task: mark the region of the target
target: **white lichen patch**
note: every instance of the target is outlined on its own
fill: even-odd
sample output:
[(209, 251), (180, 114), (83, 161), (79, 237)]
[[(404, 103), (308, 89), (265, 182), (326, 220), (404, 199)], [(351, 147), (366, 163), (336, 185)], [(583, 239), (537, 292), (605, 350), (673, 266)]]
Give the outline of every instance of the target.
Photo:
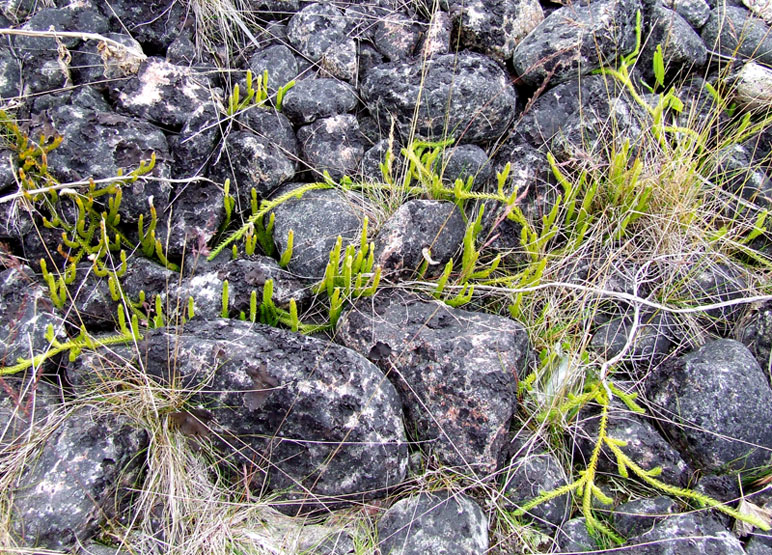
[(160, 103), (163, 97), (162, 92), (162, 87), (171, 85), (172, 82), (170, 72), (170, 66), (164, 63), (150, 62), (146, 66), (140, 77), (141, 87), (135, 94), (129, 95), (124, 92), (119, 93), (121, 102), (128, 106), (148, 106)]

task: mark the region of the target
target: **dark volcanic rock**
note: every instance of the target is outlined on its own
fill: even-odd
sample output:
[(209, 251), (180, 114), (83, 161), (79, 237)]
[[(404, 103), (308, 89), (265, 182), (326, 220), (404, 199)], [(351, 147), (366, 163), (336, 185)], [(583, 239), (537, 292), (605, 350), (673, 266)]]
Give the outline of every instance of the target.
[(737, 335), (737, 339), (745, 345), (755, 357), (765, 374), (769, 377), (772, 364), (772, 302), (769, 301), (760, 306), (753, 308), (738, 326)]
[(116, 515), (120, 498), (128, 495), (128, 488), (135, 486), (142, 466), (141, 452), (147, 444), (146, 432), (135, 428), (129, 419), (121, 416), (98, 414), (94, 408), (82, 407), (70, 413), (63, 421), (55, 433), (47, 439), (37, 459), (27, 469), (16, 488), (11, 492), (14, 534), (26, 545), (51, 549), (68, 549), (94, 535), (102, 523)]
[(267, 257), (258, 255), (214, 263), (205, 269), (183, 279), (179, 284), (173, 283), (169, 285), (167, 296), (167, 306), (178, 307), (181, 316), (187, 308), (187, 299), (192, 296), (194, 300), (196, 318), (209, 319), (221, 318), (223, 282), (227, 280), (229, 284), (229, 314), (234, 317), (239, 317), (240, 313), (250, 315), (250, 298), (252, 291), (256, 291), (258, 306), (262, 302), (265, 283), (269, 280), (273, 280), (273, 299), (276, 305), (286, 309), (290, 300), (294, 298), (300, 304), (309, 297), (310, 293), (303, 283), (294, 278), (290, 273), (280, 268), (276, 261)]
[[(507, 510), (513, 510), (537, 497), (543, 492), (548, 492), (568, 484), (566, 473), (557, 458), (548, 451), (534, 453), (528, 452), (518, 453), (513, 459), (505, 475), (504, 490), (505, 498), (504, 503)], [(570, 499), (569, 494), (564, 494), (539, 505), (530, 510), (527, 515), (533, 518), (536, 526), (543, 529), (549, 529), (554, 526), (561, 526), (568, 516), (570, 507)]]
[(37, 281), (36, 277), (31, 268), (24, 266), (14, 269), (10, 269), (0, 272), (0, 365), (5, 366), (14, 366), (19, 358), (28, 358), (47, 352), (50, 342), (45, 338), (47, 327), (53, 326), (56, 338), (61, 341), (65, 339), (64, 322), (51, 303), (48, 288)]
[(61, 392), (58, 388), (46, 382), (29, 379), (15, 375), (3, 377), (2, 385), (4, 394), (0, 399), (0, 453), (4, 453), (6, 449), (28, 442), (30, 437), (36, 437), (39, 432), (54, 411), (59, 405)]
[(694, 512), (671, 516), (658, 523), (651, 531), (629, 540), (628, 549), (622, 548), (619, 553), (629, 552), (638, 555), (704, 555), (708, 553), (714, 553), (724, 555), (741, 555), (745, 553), (740, 542), (733, 534), (714, 519), (708, 512)]
[(299, 52), (313, 62), (319, 62), (327, 51), (346, 40), (347, 22), (343, 13), (331, 4), (321, 3), (312, 3), (293, 15), (289, 22), (287, 31), (288, 39)]
[(236, 131), (229, 134), (224, 141), (224, 151), (210, 170), (210, 177), (217, 182), (224, 183), (225, 179), (230, 179), (230, 194), (236, 197), (240, 211), (247, 211), (250, 206), (252, 189), (256, 189), (258, 200), (266, 198), (282, 184), (294, 176), (296, 165), (290, 154), (279, 144), (267, 137), (247, 131)]
[[(275, 222), (273, 237), (278, 252), (283, 253), (287, 247), (289, 231), (292, 230), (294, 235), (293, 252), (287, 268), (301, 277), (322, 278), (329, 259), (329, 254), (336, 242), (338, 235), (343, 238), (343, 250), (349, 244), (357, 244), (360, 238), (362, 226), (361, 216), (357, 208), (340, 193), (333, 190), (306, 191), (301, 198), (293, 198), (281, 204), (274, 210)], [(291, 184), (287, 186), (288, 191), (295, 184)]]
[(448, 3), (451, 15), (458, 29), (462, 46), (479, 49), (484, 53), (503, 62), (510, 59), (517, 44), (529, 34), (545, 17), (538, 0), (450, 0)]
[(587, 530), (585, 517), (579, 517), (573, 518), (564, 523), (555, 534), (555, 538), (560, 548), (559, 553), (574, 553), (592, 551), (596, 551), (599, 547)]
[(478, 471), (487, 474), (495, 470), (500, 462), (510, 420), (516, 408), (516, 376), (525, 370), (529, 354), (528, 336), (522, 325), (508, 318), (453, 309), (441, 303), (398, 291), (380, 292), (374, 298), (362, 299), (340, 319), (337, 339), (380, 365), (397, 386), (406, 408), (409, 426), (417, 440), (427, 442), (426, 447), (434, 452), (443, 464), (459, 466), (463, 472)]
[(307, 124), (315, 121), (319, 118), (324, 118), (353, 111), (357, 105), (356, 91), (349, 85), (338, 80), (327, 78), (301, 80), (285, 95), (282, 105), (283, 113), (297, 124)]
[(704, 0), (663, 0), (663, 4), (667, 7), (673, 10), (686, 20), (696, 30), (701, 29), (710, 16), (711, 10), (710, 5)]
[(739, 56), (745, 58), (754, 58), (768, 65), (772, 64), (772, 33), (769, 26), (765, 24), (763, 20), (755, 17), (746, 9), (742, 7), (726, 6), (722, 5), (713, 9), (708, 20), (702, 30), (701, 35), (708, 48), (729, 56)]
[(21, 68), (20, 62), (5, 45), (0, 45), (0, 98), (14, 98), (22, 93)]
[(653, 528), (656, 524), (677, 511), (677, 504), (669, 497), (662, 496), (654, 498), (641, 498), (619, 505), (614, 511), (613, 517), (615, 529), (624, 537), (628, 538), (646, 533)]
[(636, 11), (642, 9), (639, 0), (602, 0), (588, 4), (575, 4), (564, 6), (553, 12), (516, 46), (513, 56), (515, 71), (525, 83), (531, 86), (539, 86), (546, 80), (553, 84), (565, 81), (576, 75), (589, 73), (602, 65), (613, 66), (618, 58), (635, 49)]
[(408, 276), (413, 275), (426, 260), (424, 250), (428, 249), (431, 262), (426, 275), (436, 275), (442, 272), (445, 265), (461, 246), (464, 237), (465, 227), (462, 214), (454, 203), (426, 200), (413, 200), (405, 203), (383, 224), (376, 238), (375, 245), (375, 263), (381, 265), (386, 276), (393, 274)]
[(285, 114), (259, 106), (254, 106), (240, 113), (238, 119), (243, 129), (259, 136), (279, 148), (284, 155), (296, 165), (295, 161), (299, 158), (299, 151), (295, 134), (292, 124)]
[(298, 66), (297, 61), (291, 50), (286, 45), (278, 44), (269, 47), (259, 51), (252, 55), (249, 60), (249, 68), (253, 74), (253, 79), (263, 76), (264, 71), (268, 71), (268, 80), (267, 85), (269, 92), (274, 93), (282, 86), (294, 79), (298, 74)]
[[(638, 326), (630, 349), (622, 360), (630, 363), (635, 367), (645, 370), (664, 359), (679, 334), (675, 323), (667, 313), (646, 311), (640, 313)], [(622, 352), (628, 340), (628, 336), (632, 329), (633, 315), (629, 311), (625, 316), (612, 319), (598, 327), (591, 340), (591, 347), (607, 359), (615, 357)]]
[(459, 145), (443, 151), (441, 170), (443, 180), (453, 185), (458, 178), (465, 182), (470, 177), (474, 178), (474, 190), (483, 190), (495, 178), (488, 154), (481, 147), (474, 145)]
[(171, 157), (165, 136), (159, 129), (145, 121), (108, 112), (100, 112), (74, 106), (61, 106), (40, 117), (33, 133), (43, 132), (51, 124), (64, 139), (60, 146), (47, 155), (52, 174), (63, 181), (114, 178), (121, 168), (127, 173), (139, 167), (142, 161), (149, 162), (154, 153), (156, 158), (155, 167), (147, 177), (152, 179), (141, 178), (124, 186), (119, 213), (123, 223), (136, 223), (141, 213), (148, 217), (150, 200), (161, 215), (168, 205), (171, 191)]
[(748, 349), (734, 340), (713, 340), (694, 351), (658, 367), (647, 379), (648, 398), (661, 412), (661, 425), (682, 454), (699, 469), (717, 471), (726, 469), (749, 470), (769, 463), (772, 446), (772, 429), (768, 424), (772, 419), (772, 391), (765, 375)]
[(181, 4), (175, 0), (140, 1), (132, 0), (110, 0), (110, 2), (96, 2), (105, 16), (109, 18), (111, 29), (116, 32), (127, 32), (142, 44), (146, 52), (150, 55), (163, 55), (171, 42), (178, 37), (191, 17), (188, 6)]
[[(497, 139), (507, 128), (515, 113), (515, 92), (506, 73), (490, 59), (478, 54), (461, 53), (436, 56), (427, 61), (426, 68), (410, 62), (399, 62), (377, 66), (369, 71), (361, 87), (361, 92), (370, 112), (379, 119), (384, 129), (389, 129), (391, 116), (395, 118), (402, 138), (407, 138), (414, 123), (417, 136), (435, 140), (451, 135), (467, 142), (478, 142)], [(416, 114), (416, 105), (420, 97), (421, 102)]]
[[(406, 476), (407, 452), (399, 396), (379, 369), (355, 352), (330, 343), (275, 328), (233, 320), (199, 321), (195, 318), (179, 329), (156, 329), (145, 334), (139, 351), (147, 371), (164, 384), (175, 380), (179, 387), (192, 393), (187, 412), (177, 417), (178, 423), (213, 442), (231, 466), (241, 469), (244, 464), (258, 472), (253, 485), (258, 490), (266, 486), (286, 500), (277, 507), (286, 511), (331, 507), (383, 495), (388, 487), (396, 486)], [(88, 381), (91, 367), (109, 371), (109, 365), (88, 353), (79, 360), (81, 381)], [(117, 369), (126, 364), (119, 355), (114, 362)]]
[[(690, 481), (691, 471), (680, 455), (657, 431), (654, 426), (631, 411), (620, 402), (614, 401), (610, 409), (607, 424), (607, 432), (609, 437), (627, 442), (621, 450), (646, 471), (660, 466), (662, 470), (660, 478), (666, 483), (684, 488)], [(599, 433), (600, 415), (597, 414), (590, 416), (584, 411), (574, 439), (580, 461), (589, 461)], [(604, 444), (598, 463), (598, 468), (603, 472), (613, 473), (618, 472), (617, 460), (613, 453)]]
[(322, 173), (326, 170), (334, 180), (338, 180), (345, 176), (354, 176), (364, 153), (364, 138), (360, 130), (358, 122), (354, 115), (346, 114), (319, 119), (309, 125), (299, 128), (297, 135), (303, 160), (314, 173), (315, 179), (321, 179)]
[(380, 552), (385, 554), (418, 555), (429, 553), (441, 553), (474, 554), (487, 552), (489, 546), (487, 517), (479, 506), (467, 496), (446, 491), (439, 491), (430, 493), (423, 493), (398, 501), (385, 513), (378, 523), (378, 535)]
[(187, 67), (173, 65), (161, 58), (149, 58), (143, 62), (137, 75), (127, 80), (110, 82), (110, 94), (119, 109), (162, 126), (173, 129), (181, 129), (193, 113), (202, 105), (212, 101), (212, 93), (204, 76)]

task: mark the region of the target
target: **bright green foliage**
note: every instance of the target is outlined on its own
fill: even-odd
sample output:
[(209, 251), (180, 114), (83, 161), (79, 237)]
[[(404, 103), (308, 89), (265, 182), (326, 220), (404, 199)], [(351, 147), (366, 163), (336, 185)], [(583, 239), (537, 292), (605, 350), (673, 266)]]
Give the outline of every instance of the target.
[[(232, 92), (227, 101), (226, 112), (227, 116), (234, 116), (240, 112), (254, 105), (259, 106), (264, 106), (269, 99), (269, 94), (267, 86), (268, 80), (268, 71), (266, 70), (257, 79), (255, 84), (252, 72), (247, 69), (245, 88), (246, 92), (246, 96), (242, 99), (239, 84), (235, 85)], [(275, 108), (280, 111), (284, 96), (295, 84), (294, 80), (279, 87), (275, 102)]]
[(283, 268), (287, 267), (290, 261), (292, 254), (294, 242), (294, 230), (290, 229), (288, 233), (287, 241), (287, 245), (285, 250), (282, 254), (279, 261), (279, 265)]
[(381, 277), (381, 267), (374, 264), (374, 244), (367, 241), (367, 233), (368, 221), (366, 217), (363, 222), (359, 248), (354, 245), (348, 245), (344, 252), (342, 246), (342, 237), (338, 236), (335, 246), (331, 250), (323, 279), (313, 290), (317, 293), (325, 292), (332, 299), (335, 290), (339, 289), (345, 297), (371, 296), (375, 293)]

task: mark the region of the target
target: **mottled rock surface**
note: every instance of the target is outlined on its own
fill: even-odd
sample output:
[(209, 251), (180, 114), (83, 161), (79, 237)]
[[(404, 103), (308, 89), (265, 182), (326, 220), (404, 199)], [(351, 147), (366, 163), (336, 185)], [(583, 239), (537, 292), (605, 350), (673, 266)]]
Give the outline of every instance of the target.
[(286, 93), (282, 105), (282, 112), (297, 124), (306, 124), (314, 122), (318, 119), (346, 113), (353, 111), (358, 102), (355, 90), (348, 84), (335, 79), (325, 78), (309, 79), (300, 81)]
[(676, 447), (696, 468), (716, 471), (728, 468), (747, 471), (769, 463), (772, 453), (772, 430), (767, 424), (772, 418), (772, 393), (766, 376), (753, 356), (743, 344), (732, 340), (713, 340), (686, 355), (660, 366), (646, 380), (649, 401), (655, 405), (660, 416), (660, 424)]
[(528, 336), (520, 323), (503, 317), (469, 312), (399, 291), (384, 291), (373, 298), (362, 299), (340, 319), (337, 340), (377, 363), (396, 385), (402, 396), (410, 429), (417, 440), (426, 442), (425, 447), (434, 452), (443, 464), (458, 466), (463, 472), (476, 471), (488, 474), (498, 467), (511, 418), (516, 408), (516, 376), (525, 370), (529, 353)]
[(398, 501), (382, 516), (378, 523), (379, 547), (382, 553), (406, 555), (418, 555), (428, 553), (448, 553), (469, 554), (485, 552), (489, 546), (487, 518), (479, 506), (467, 496), (446, 491), (439, 491), (431, 493), (423, 493)]
[(629, 552), (644, 555), (703, 555), (707, 553), (719, 553), (723, 555), (741, 555), (745, 553), (740, 542), (734, 535), (715, 520), (708, 512), (696, 512), (671, 516), (658, 523), (651, 531), (629, 540), (630, 549), (621, 549), (621, 553)]
[(652, 529), (656, 524), (676, 512), (678, 507), (675, 501), (669, 497), (661, 496), (653, 498), (641, 498), (620, 505), (614, 510), (613, 520), (615, 529), (626, 538), (631, 538), (645, 533)]
[(754, 16), (746, 9), (742, 7), (728, 6), (721, 5), (713, 9), (701, 32), (702, 38), (709, 49), (717, 51), (725, 55), (756, 59), (768, 65), (772, 63), (772, 34), (768, 25), (761, 19)]
[(328, 172), (333, 179), (339, 180), (346, 176), (354, 176), (365, 151), (364, 139), (355, 116), (348, 114), (343, 114), (320, 119), (309, 125), (299, 128), (297, 135), (302, 158), (312, 172), (316, 180), (322, 180), (324, 171)]
[[(398, 62), (374, 67), (367, 74), (360, 91), (370, 112), (380, 120), (384, 128), (388, 130), (391, 116), (395, 118), (401, 135), (408, 138), (412, 126), (419, 137), (438, 139), (448, 136), (460, 137), (467, 142), (477, 142), (497, 139), (507, 127), (514, 115), (516, 97), (514, 89), (504, 71), (490, 59), (478, 54), (462, 53), (435, 56), (428, 61), (425, 74), (420, 66), (407, 62)], [(416, 113), (420, 95), (420, 104)]]
[(114, 517), (121, 497), (125, 497), (138, 478), (142, 467), (142, 452), (147, 442), (146, 434), (127, 418), (122, 416), (99, 414), (94, 409), (83, 407), (69, 414), (54, 433), (46, 441), (35, 464), (29, 466), (11, 495), (13, 507), (13, 532), (23, 544), (51, 549), (68, 549), (94, 535), (108, 518)]

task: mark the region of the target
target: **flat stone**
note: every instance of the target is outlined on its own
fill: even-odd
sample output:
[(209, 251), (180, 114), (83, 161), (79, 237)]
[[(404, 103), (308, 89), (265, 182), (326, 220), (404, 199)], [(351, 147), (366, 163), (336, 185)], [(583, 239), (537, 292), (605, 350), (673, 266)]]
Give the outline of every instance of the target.
[(429, 553), (443, 553), (474, 554), (487, 552), (489, 546), (487, 517), (476, 503), (467, 496), (446, 491), (439, 491), (430, 493), (422, 493), (399, 501), (389, 508), (378, 523), (379, 552), (397, 555), (421, 555)]
[(772, 429), (766, 424), (772, 420), (772, 393), (766, 376), (753, 356), (744, 345), (734, 340), (720, 339), (710, 341), (698, 349), (656, 368), (646, 381), (649, 401), (659, 408), (660, 424), (676, 447), (696, 468), (710, 471), (751, 470), (769, 463), (772, 446)]
[[(368, 72), (361, 87), (361, 93), (370, 112), (379, 119), (383, 128), (389, 129), (391, 116), (396, 118), (397, 126), (403, 138), (410, 136), (410, 129), (415, 127), (416, 136), (434, 140), (451, 136), (460, 138), (471, 143), (497, 139), (507, 128), (515, 115), (515, 92), (506, 73), (490, 59), (478, 54), (462, 53), (436, 56), (427, 61), (426, 67), (409, 62), (396, 62), (375, 67)], [(478, 100), (482, 98), (487, 99), (483, 104)], [(420, 106), (415, 110), (420, 97)]]
[(486, 476), (496, 470), (502, 460), (509, 424), (516, 408), (516, 376), (524, 370), (529, 354), (528, 335), (521, 324), (508, 318), (451, 308), (442, 303), (399, 291), (381, 291), (372, 298), (360, 299), (339, 321), (337, 341), (363, 354), (380, 366), (397, 387), (403, 399), (409, 428), (416, 440), (426, 442), (421, 448), (433, 452), (443, 464), (457, 466), (463, 472), (478, 471)]

